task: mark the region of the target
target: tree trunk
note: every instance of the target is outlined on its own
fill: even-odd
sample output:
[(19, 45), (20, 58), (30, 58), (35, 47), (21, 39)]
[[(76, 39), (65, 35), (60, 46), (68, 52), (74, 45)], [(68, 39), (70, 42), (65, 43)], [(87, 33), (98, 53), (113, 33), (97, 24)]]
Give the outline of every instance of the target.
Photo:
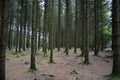
[(58, 51), (60, 51), (61, 43), (61, 20), (62, 8), (62, 4), (61, 0), (59, 0), (59, 5), (58, 9), (59, 7), (58, 18), (58, 32), (57, 30), (58, 34), (57, 36), (58, 36), (57, 40), (58, 42), (57, 46), (58, 44), (57, 49), (58, 47)]
[(48, 17), (49, 12), (49, 8), (50, 6), (49, 5), (50, 1), (49, 0), (45, 0), (45, 6), (44, 4), (45, 9), (44, 14), (44, 21), (43, 34), (43, 48), (44, 56), (47, 56), (47, 36), (48, 38), (47, 33), (48, 33), (47, 30), (48, 32), (48, 27), (49, 23), (48, 19), (49, 15)]
[(32, 12), (31, 8), (32, 10), (31, 5), (29, 5), (28, 8), (29, 12), (28, 15), (28, 19), (27, 32), (27, 38), (26, 47), (29, 48), (30, 48), (30, 35), (31, 23), (31, 12)]
[(55, 6), (54, 0), (52, 0), (50, 3), (50, 10), (52, 11), (50, 11), (52, 15), (51, 14), (50, 21), (51, 19), (50, 27), (51, 27), (49, 32), (50, 40), (50, 58), (49, 62), (52, 63), (54, 63), (53, 58), (53, 52), (54, 42), (53, 44), (54, 38), (54, 4)]
[(25, 6), (24, 4), (24, 28), (23, 41), (23, 49), (25, 52), (26, 48), (26, 29), (27, 25), (26, 27), (27, 21), (27, 5), (28, 1), (26, 0), (24, 2)]
[(85, 24), (86, 26), (85, 19), (85, 8), (84, 10), (85, 7), (84, 6), (85, 4), (83, 0), (81, 0), (81, 7), (82, 11), (81, 16), (82, 20), (81, 18), (82, 22), (82, 38), (81, 43), (82, 41), (81, 48), (81, 52), (80, 56), (83, 56), (84, 58), (85, 54)]
[(113, 7), (112, 12), (112, 22), (113, 36), (112, 35), (113, 39), (112, 37), (113, 41), (112, 39), (113, 43), (113, 54), (114, 52), (113, 61), (113, 67), (112, 74), (116, 75), (120, 75), (120, 4), (119, 0), (113, 0), (112, 5), (112, 9)]
[(22, 50), (21, 50), (23, 46), (23, 0), (21, 0), (21, 10), (20, 23), (20, 37), (19, 48), (19, 52), (22, 52)]
[(94, 7), (95, 15), (94, 13), (95, 17), (95, 46), (94, 55), (97, 56), (99, 51), (98, 48), (98, 34), (99, 36), (98, 31), (98, 1), (94, 0)]
[(76, 3), (76, 7), (75, 18), (75, 39), (74, 43), (75, 41), (74, 46), (74, 52), (77, 53), (78, 41), (79, 40), (78, 37), (79, 39), (78, 34), (78, 29), (80, 28), (77, 28), (81, 26), (78, 26), (78, 22), (79, 16), (78, 17), (79, 6), (78, 8), (79, 4), (78, 6), (79, 3), (78, 2), (80, 1), (76, 0), (75, 3)]
[(72, 20), (71, 17), (71, 0), (66, 0), (66, 17), (65, 30), (65, 52), (67, 57), (69, 54), (70, 40), (70, 35), (71, 23), (72, 23), (71, 20)]
[(19, 17), (18, 10), (19, 4), (19, 0), (17, 2), (18, 7), (17, 5), (17, 9), (16, 13), (17, 11), (16, 22), (16, 30), (17, 28), (16, 37), (16, 49), (15, 53), (17, 54), (18, 53), (18, 49), (19, 39)]
[(38, 30), (39, 31), (38, 34), (39, 34), (38, 39), (38, 49), (40, 49), (41, 45), (41, 37), (42, 27), (41, 29), (42, 25), (42, 20), (41, 22), (42, 18), (42, 7), (40, 7), (39, 11), (40, 9), (39, 16), (39, 22), (40, 20)]
[(11, 39), (12, 35), (12, 26), (11, 23), (9, 29), (8, 42), (8, 47), (10, 51), (12, 47), (10, 46), (12, 45), (11, 42), (12, 37)]
[(6, 80), (5, 77), (5, 55), (6, 51), (7, 39), (7, 18), (8, 14), (7, 9), (8, 11), (8, 5), (7, 7), (8, 3), (8, 0), (3, 0), (2, 3), (2, 12), (1, 25), (1, 29), (3, 30), (0, 30), (1, 37), (0, 38), (0, 80)]
[(90, 63), (89, 60), (89, 13), (90, 15), (89, 10), (89, 9), (88, 5), (89, 7), (88, 2), (87, 0), (85, 2), (86, 7), (85, 10), (86, 8), (85, 14), (86, 12), (85, 18), (86, 16), (86, 20), (85, 23), (86, 21), (85, 30), (85, 59), (84, 64), (89, 64)]
[(35, 70), (36, 70), (35, 60), (36, 46), (36, 41), (35, 43), (36, 39), (35, 40), (36, 36), (36, 10), (37, 0), (33, 0), (32, 13), (32, 34), (31, 47), (31, 60), (30, 69)]

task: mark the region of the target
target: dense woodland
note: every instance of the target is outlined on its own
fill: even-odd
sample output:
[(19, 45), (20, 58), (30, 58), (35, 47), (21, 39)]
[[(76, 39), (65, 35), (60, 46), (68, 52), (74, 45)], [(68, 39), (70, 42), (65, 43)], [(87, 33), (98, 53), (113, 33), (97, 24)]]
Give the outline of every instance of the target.
[[(113, 52), (113, 69), (111, 73), (114, 75), (120, 75), (120, 5), (120, 0), (112, 0), (114, 1), (108, 0), (0, 0), (0, 80), (6, 80), (5, 77), (5, 61), (6, 51), (14, 50), (14, 55), (24, 55), (23, 52), (29, 49), (32, 52), (28, 54), (31, 56), (30, 61), (30, 69), (33, 70), (37, 71), (36, 62), (35, 56), (40, 49), (42, 49), (42, 53), (39, 54), (41, 54), (45, 57), (49, 57), (49, 61), (47, 61), (51, 64), (56, 62), (54, 59), (54, 54), (53, 50), (56, 49), (60, 52), (62, 48), (65, 51), (63, 52), (65, 56), (69, 57), (69, 52), (70, 49), (74, 49), (74, 53), (72, 54), (79, 54), (78, 57), (83, 57), (84, 59), (83, 64), (87, 64), (88, 65), (92, 63), (89, 60), (89, 53), (90, 51), (94, 51), (94, 56), (98, 56), (101, 51), (106, 51)], [(80, 48), (80, 52), (76, 50)], [(50, 53), (47, 52), (50, 51)]]

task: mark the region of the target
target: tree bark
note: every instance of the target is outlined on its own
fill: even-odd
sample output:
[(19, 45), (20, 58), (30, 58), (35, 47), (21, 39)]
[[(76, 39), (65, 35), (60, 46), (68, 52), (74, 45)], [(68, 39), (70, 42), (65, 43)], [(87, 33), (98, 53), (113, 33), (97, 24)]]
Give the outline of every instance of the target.
[(7, 23), (8, 11), (7, 13), (8, 9), (8, 0), (3, 0), (2, 5), (2, 13), (1, 26), (2, 31), (1, 29), (0, 31), (1, 36), (0, 39), (0, 80), (6, 80), (5, 77), (5, 55), (6, 51), (7, 39)]
[(112, 31), (113, 35), (112, 37), (114, 38), (112, 38), (113, 44), (113, 54), (114, 52), (113, 61), (113, 67), (112, 74), (116, 75), (120, 75), (120, 1), (118, 0), (113, 0), (112, 5), (112, 25), (113, 33)]
[(17, 2), (18, 7), (17, 5), (17, 9), (16, 13), (17, 11), (16, 22), (16, 30), (17, 28), (16, 35), (16, 49), (15, 53), (17, 54), (18, 53), (18, 49), (19, 39), (19, 17), (18, 10), (19, 4), (19, 0)]
[(36, 41), (35, 43), (36, 39), (35, 40), (36, 36), (36, 10), (37, 0), (33, 0), (32, 13), (32, 33), (31, 46), (31, 60), (30, 69), (35, 70), (36, 70), (35, 60), (36, 46)]
[(51, 22), (50, 23), (50, 27), (51, 27), (49, 32), (50, 40), (50, 58), (49, 62), (52, 63), (54, 63), (53, 58), (53, 52), (54, 42), (53, 44), (54, 38), (54, 4), (55, 6), (54, 0), (53, 0), (50, 2), (50, 6), (51, 14), (52, 14), (50, 18)]
[(21, 48), (22, 50), (23, 47), (23, 0), (21, 0), (21, 11), (20, 24), (20, 37), (19, 48), (19, 52), (22, 52)]

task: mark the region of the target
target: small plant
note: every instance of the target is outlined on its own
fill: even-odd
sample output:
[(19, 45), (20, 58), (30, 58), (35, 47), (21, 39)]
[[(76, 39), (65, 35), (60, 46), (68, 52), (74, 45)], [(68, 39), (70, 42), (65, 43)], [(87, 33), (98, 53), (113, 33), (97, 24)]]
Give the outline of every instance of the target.
[(72, 70), (74, 71), (70, 72), (70, 74), (79, 74), (76, 70)]
[(49, 61), (48, 64), (55, 64), (57, 63), (53, 62)]
[(15, 54), (15, 58), (20, 58), (20, 55), (19, 54)]

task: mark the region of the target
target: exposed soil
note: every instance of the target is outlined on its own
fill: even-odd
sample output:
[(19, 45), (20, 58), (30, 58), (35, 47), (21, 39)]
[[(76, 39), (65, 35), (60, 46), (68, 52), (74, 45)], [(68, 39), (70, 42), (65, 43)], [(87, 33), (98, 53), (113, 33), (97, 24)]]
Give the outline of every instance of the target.
[[(75, 54), (72, 48), (69, 52), (69, 56), (64, 56), (64, 52), (62, 48), (61, 51), (54, 50), (54, 60), (55, 64), (50, 64), (48, 63), (49, 59), (49, 57), (43, 57), (42, 55), (42, 51), (38, 51), (36, 57), (36, 64), (38, 71), (34, 72), (35, 73), (28, 72), (28, 71), (30, 64), (30, 50), (28, 50), (22, 53), (25, 55), (18, 57), (17, 55), (13, 55), (14, 50), (8, 51), (7, 50), (6, 59), (6, 76), (7, 80), (107, 80), (108, 78), (109, 77), (105, 77), (110, 74), (112, 70), (112, 58), (108, 57), (109, 56), (112, 54), (108, 52), (100, 52), (100, 55), (98, 57), (94, 56), (93, 57), (93, 52), (91, 52), (89, 53), (90, 57), (90, 65), (86, 65), (82, 64), (83, 60), (83, 58), (79, 57), (75, 57), (80, 54), (80, 49), (76, 51), (79, 52), (79, 53)], [(21, 54), (20, 52), (19, 54)], [(16, 58), (17, 57), (19, 58)]]

